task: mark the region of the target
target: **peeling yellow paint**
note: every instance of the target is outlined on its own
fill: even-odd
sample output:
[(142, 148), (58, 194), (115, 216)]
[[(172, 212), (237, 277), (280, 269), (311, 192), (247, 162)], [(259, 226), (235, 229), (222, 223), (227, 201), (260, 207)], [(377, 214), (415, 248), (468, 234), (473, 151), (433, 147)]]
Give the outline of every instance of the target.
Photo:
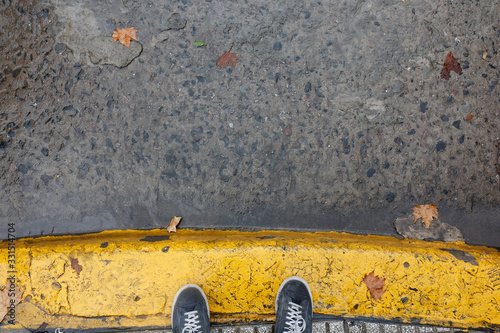
[[(302, 276), (309, 283), (313, 297), (315, 313), (352, 317), (360, 316), (387, 319), (417, 320), (421, 323), (458, 327), (500, 328), (500, 254), (495, 249), (469, 246), (462, 243), (423, 242), (376, 236), (360, 236), (330, 232), (306, 233), (275, 231), (246, 232), (230, 231), (199, 231), (181, 230), (170, 236), (166, 230), (145, 231), (109, 231), (91, 235), (50, 237), (16, 240), (16, 274), (24, 293), (24, 299), (16, 309), (16, 325), (0, 326), (2, 332), (21, 327), (36, 329), (45, 321), (51, 327), (73, 328), (160, 327), (170, 325), (171, 304), (177, 290), (186, 283), (197, 283), (206, 292), (211, 310), (211, 320), (215, 323), (235, 321), (274, 320), (274, 299), (281, 282), (290, 275)], [(372, 271), (384, 278), (386, 291), (380, 301), (373, 301), (362, 277)], [(8, 273), (6, 241), (0, 244), (0, 282), (6, 281)], [(70, 265), (73, 257), (83, 269), (79, 273)]]

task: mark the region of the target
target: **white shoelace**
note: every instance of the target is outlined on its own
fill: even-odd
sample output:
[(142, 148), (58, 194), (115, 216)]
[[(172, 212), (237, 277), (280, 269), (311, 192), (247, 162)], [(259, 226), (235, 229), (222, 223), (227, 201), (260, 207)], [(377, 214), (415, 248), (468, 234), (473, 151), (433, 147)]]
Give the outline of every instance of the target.
[(186, 318), (185, 319), (185, 326), (182, 331), (182, 333), (196, 333), (201, 332), (200, 329), (201, 329), (201, 325), (197, 325), (200, 323), (198, 313), (195, 309), (195, 311), (187, 312), (185, 314)]
[(306, 327), (306, 323), (301, 313), (303, 307), (299, 305), (292, 302), (289, 302), (288, 306), (288, 310), (285, 325), (284, 333), (300, 333), (304, 332)]

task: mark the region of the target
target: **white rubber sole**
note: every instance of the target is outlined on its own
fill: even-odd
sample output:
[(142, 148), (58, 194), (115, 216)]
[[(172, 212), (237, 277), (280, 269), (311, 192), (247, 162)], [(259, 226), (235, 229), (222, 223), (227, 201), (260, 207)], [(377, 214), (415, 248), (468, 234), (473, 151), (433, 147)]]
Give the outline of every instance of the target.
[(202, 289), (198, 285), (194, 284), (188, 284), (186, 285), (185, 285), (178, 290), (174, 298), (174, 300), (172, 304), (172, 308), (171, 317), (173, 320), (173, 313), (175, 306), (176, 303), (181, 292), (189, 288), (194, 288), (200, 291), (204, 299), (208, 312), (208, 317), (210, 320), (210, 312), (208, 302), (208, 300), (205, 294)]
[(299, 281), (303, 283), (306, 287), (310, 298), (312, 301), (312, 294), (309, 286), (307, 282), (303, 279), (299, 277), (295, 276), (291, 276), (284, 280), (280, 286), (280, 287), (277, 293), (275, 303), (275, 312), (276, 312), (279, 310), (277, 309), (278, 305), (278, 299), (281, 292), (285, 284), (289, 281)]

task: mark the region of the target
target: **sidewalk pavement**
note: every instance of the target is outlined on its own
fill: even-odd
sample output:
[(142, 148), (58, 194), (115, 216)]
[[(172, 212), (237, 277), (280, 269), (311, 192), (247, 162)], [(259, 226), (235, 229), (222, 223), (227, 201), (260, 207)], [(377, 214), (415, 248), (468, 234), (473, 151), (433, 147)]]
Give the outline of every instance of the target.
[[(15, 309), (13, 323), (3, 320), (0, 330), (7, 333), (44, 328), (49, 332), (62, 327), (66, 332), (156, 329), (169, 326), (172, 301), (177, 290), (184, 284), (193, 283), (200, 285), (207, 295), (214, 325), (260, 322), (273, 322), (275, 296), (282, 281), (292, 275), (303, 277), (311, 287), (315, 314), (352, 320), (358, 318), (458, 328), (500, 329), (500, 254), (498, 249), (466, 245), (462, 242), (429, 242), (378, 236), (365, 236), (328, 232), (311, 233), (279, 231), (263, 231), (253, 232), (210, 230), (182, 230), (169, 234), (164, 228), (146, 231), (113, 231), (77, 236), (53, 236), (0, 242), (0, 281), (13, 277), (24, 293)], [(8, 257), (15, 248), (15, 258)]]
[[(462, 332), (465, 330), (434, 326), (391, 323), (383, 323), (355, 320), (348, 320), (336, 319), (338, 320), (318, 321), (313, 322), (313, 328), (312, 333), (451, 333)], [(253, 325), (212, 326), (211, 333), (273, 333), (273, 324), (256, 324)], [(172, 333), (172, 329), (165, 329), (161, 330), (145, 330), (130, 332), (132, 331), (123, 331), (123, 333)], [(480, 330), (468, 330), (469, 333), (480, 333)]]

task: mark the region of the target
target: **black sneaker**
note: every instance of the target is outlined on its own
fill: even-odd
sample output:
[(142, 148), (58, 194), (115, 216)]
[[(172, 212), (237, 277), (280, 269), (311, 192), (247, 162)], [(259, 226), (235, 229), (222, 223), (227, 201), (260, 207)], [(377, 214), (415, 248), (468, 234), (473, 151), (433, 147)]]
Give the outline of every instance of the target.
[(313, 312), (312, 305), (312, 297), (310, 289), (306, 281), (301, 278), (294, 276), (288, 278), (281, 284), (276, 297), (276, 316), (275, 333), (312, 333), (312, 318)]
[(174, 299), (172, 307), (172, 327), (173, 333), (210, 333), (210, 318), (208, 301), (206, 295), (199, 286), (192, 284), (188, 284), (179, 289)]

